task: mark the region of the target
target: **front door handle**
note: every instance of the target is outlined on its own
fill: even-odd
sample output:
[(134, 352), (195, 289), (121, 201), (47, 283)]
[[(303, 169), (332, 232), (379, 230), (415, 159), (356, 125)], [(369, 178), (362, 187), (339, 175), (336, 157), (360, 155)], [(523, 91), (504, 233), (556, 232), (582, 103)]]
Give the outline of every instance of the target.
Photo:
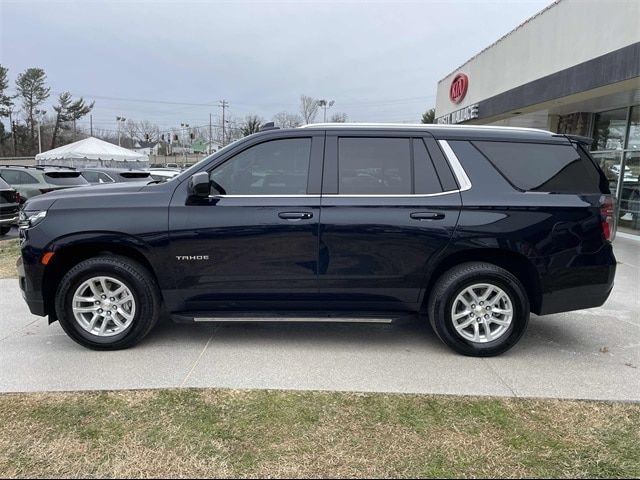
[(411, 219), (422, 220), (440, 220), (445, 218), (445, 214), (444, 213), (434, 212), (414, 212), (410, 214)]
[(277, 215), (282, 219), (284, 219), (292, 221), (296, 221), (306, 219), (310, 219), (314, 216), (312, 212), (281, 212)]

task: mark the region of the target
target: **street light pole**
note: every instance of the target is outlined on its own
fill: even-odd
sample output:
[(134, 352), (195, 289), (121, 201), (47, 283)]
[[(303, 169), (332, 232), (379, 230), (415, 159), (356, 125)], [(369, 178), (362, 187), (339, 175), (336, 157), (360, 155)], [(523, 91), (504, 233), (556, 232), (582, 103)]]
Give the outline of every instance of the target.
[(41, 131), (41, 124), (43, 120), (46, 113), (46, 111), (42, 110), (35, 110), (36, 115), (41, 115), (38, 119), (38, 137), (39, 149), (39, 153), (42, 153)]
[(116, 118), (117, 123), (118, 141), (118, 146), (121, 146), (121, 125), (123, 125), (127, 118), (118, 116)]
[(317, 101), (318, 106), (323, 107), (324, 112), (323, 115), (323, 122), (326, 123), (326, 117), (327, 109), (333, 106), (335, 102), (334, 100), (326, 101), (328, 100), (322, 99)]

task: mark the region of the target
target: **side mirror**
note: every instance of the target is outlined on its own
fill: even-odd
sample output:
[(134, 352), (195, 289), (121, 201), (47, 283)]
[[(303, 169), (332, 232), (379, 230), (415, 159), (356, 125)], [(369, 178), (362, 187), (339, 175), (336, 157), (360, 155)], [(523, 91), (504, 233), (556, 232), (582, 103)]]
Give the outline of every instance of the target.
[(189, 191), (190, 195), (200, 197), (208, 197), (210, 194), (210, 180), (208, 172), (200, 172), (193, 175), (190, 180), (189, 187)]

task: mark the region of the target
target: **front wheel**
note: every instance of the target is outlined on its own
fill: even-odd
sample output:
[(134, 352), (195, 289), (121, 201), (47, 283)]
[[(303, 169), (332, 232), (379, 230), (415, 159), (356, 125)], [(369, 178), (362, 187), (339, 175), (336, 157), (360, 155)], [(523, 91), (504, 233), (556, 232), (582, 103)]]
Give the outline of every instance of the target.
[(468, 356), (485, 357), (498, 355), (505, 352), (516, 344), (525, 332), (530, 314), (529, 300), (521, 282), (509, 272), (495, 265), (482, 262), (471, 262), (459, 265), (446, 272), (438, 279), (429, 297), (428, 314), (433, 329), (442, 341), (457, 352)]
[(3, 236), (7, 234), (11, 230), (11, 226), (0, 226), (0, 236)]
[(113, 350), (131, 347), (141, 341), (150, 331), (157, 322), (159, 316), (160, 304), (158, 289), (152, 276), (145, 267), (136, 262), (124, 257), (114, 256), (99, 256), (82, 261), (68, 272), (60, 282), (56, 295), (56, 312), (62, 328), (76, 342), (86, 347), (99, 350)]

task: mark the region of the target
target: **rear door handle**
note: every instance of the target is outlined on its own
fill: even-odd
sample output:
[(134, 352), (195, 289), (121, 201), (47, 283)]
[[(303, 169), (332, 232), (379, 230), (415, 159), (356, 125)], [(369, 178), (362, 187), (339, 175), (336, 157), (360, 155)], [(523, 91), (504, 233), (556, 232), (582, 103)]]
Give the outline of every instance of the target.
[(286, 219), (287, 220), (294, 221), (306, 219), (310, 219), (314, 216), (312, 212), (281, 212), (277, 215), (282, 219)]
[(432, 212), (414, 212), (410, 214), (411, 219), (422, 220), (440, 220), (445, 218), (445, 214), (444, 213)]

